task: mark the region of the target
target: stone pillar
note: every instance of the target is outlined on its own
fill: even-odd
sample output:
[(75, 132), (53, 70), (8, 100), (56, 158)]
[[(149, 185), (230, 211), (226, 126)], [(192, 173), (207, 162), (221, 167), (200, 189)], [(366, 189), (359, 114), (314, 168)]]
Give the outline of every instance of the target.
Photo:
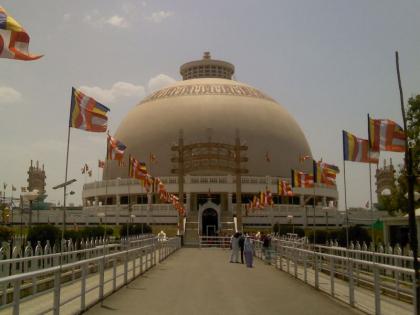
[(152, 195), (149, 191), (147, 194), (147, 203), (148, 201), (147, 207), (146, 220), (146, 224), (150, 224), (150, 219), (152, 208), (152, 204), (153, 200)]
[(116, 214), (117, 212), (116, 221), (116, 225), (118, 226), (120, 221), (120, 217), (121, 205), (120, 195), (117, 194), (115, 197), (116, 199)]
[(94, 199), (94, 205), (99, 206), (99, 200), (98, 196), (95, 196)]
[(228, 193), (227, 208), (229, 209), (227, 209), (229, 213), (232, 213), (233, 212), (232, 205), (232, 193)]
[(322, 204), (324, 207), (327, 206), (326, 196), (323, 196), (322, 199)]
[(300, 195), (299, 198), (299, 203), (302, 207), (304, 205), (304, 201), (305, 197), (304, 195)]
[(190, 211), (191, 205), (191, 193), (186, 193), (186, 207), (185, 205), (186, 211), (186, 215), (188, 215)]

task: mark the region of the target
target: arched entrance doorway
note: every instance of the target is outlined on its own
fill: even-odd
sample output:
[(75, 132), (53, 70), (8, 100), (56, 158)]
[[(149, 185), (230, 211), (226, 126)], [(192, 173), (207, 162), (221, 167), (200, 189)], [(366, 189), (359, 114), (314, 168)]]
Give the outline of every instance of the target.
[(210, 208), (205, 210), (204, 210), (202, 214), (202, 235), (211, 236), (215, 236), (217, 232), (218, 228), (218, 215), (216, 210)]

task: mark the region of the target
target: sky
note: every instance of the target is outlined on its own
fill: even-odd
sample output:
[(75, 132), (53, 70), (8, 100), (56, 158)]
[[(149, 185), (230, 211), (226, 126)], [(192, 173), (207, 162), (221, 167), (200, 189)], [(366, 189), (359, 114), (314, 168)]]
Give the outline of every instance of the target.
[[(274, 98), (294, 116), (307, 138), (315, 158), (342, 166), (341, 130), (346, 130), (360, 137), (367, 138), (367, 113), (377, 118), (388, 118), (402, 123), (395, 65), (395, 50), (399, 51), (401, 73), (405, 99), (420, 93), (420, 3), (416, 0), (359, 0), (347, 1), (325, 0), (265, 0), (200, 1), (196, 0), (168, 1), (39, 0), (35, 1), (3, 0), (0, 5), (24, 27), (31, 37), (30, 53), (45, 55), (40, 60), (29, 62), (0, 59), (0, 183), (8, 183), (7, 196), (11, 193), (11, 186), (27, 186), (27, 172), (31, 159), (46, 166), (48, 202), (62, 202), (62, 191), (53, 191), (52, 187), (64, 181), (65, 158), (71, 87), (79, 87), (111, 108), (109, 131), (114, 132), (127, 112), (149, 93), (180, 79), (179, 66), (188, 61), (200, 59), (204, 51), (210, 51), (213, 57), (234, 63), (236, 69), (235, 78), (259, 89)], [(105, 135), (72, 130), (69, 163), (69, 177), (79, 180), (70, 187), (76, 193), (68, 198), (70, 203), (80, 204), (83, 183), (98, 178), (97, 160), (105, 155)], [(353, 207), (364, 206), (369, 199), (369, 174), (367, 165), (349, 162), (346, 165), (348, 206)], [(381, 160), (392, 158), (395, 164), (402, 164), (402, 153), (381, 153)], [(85, 162), (93, 167), (93, 179), (85, 178), (80, 169)], [(342, 208), (344, 196), (342, 172), (337, 181)]]

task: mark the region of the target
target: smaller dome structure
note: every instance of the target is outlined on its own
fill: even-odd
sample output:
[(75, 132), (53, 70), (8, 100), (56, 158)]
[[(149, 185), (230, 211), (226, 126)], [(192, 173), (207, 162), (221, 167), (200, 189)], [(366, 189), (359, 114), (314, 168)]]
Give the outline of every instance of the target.
[(235, 70), (234, 65), (228, 62), (220, 60), (215, 60), (211, 59), (210, 52), (204, 52), (203, 59), (190, 62), (183, 64), (180, 68), (180, 73), (184, 81), (185, 80), (201, 78), (219, 78), (231, 80)]

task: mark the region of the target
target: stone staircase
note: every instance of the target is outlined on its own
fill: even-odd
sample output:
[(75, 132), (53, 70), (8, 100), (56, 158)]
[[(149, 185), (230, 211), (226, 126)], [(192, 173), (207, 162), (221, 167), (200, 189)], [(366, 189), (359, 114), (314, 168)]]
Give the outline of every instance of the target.
[(198, 247), (199, 245), (199, 241), (198, 220), (198, 213), (195, 211), (190, 211), (187, 217), (185, 226), (184, 241), (184, 246)]

